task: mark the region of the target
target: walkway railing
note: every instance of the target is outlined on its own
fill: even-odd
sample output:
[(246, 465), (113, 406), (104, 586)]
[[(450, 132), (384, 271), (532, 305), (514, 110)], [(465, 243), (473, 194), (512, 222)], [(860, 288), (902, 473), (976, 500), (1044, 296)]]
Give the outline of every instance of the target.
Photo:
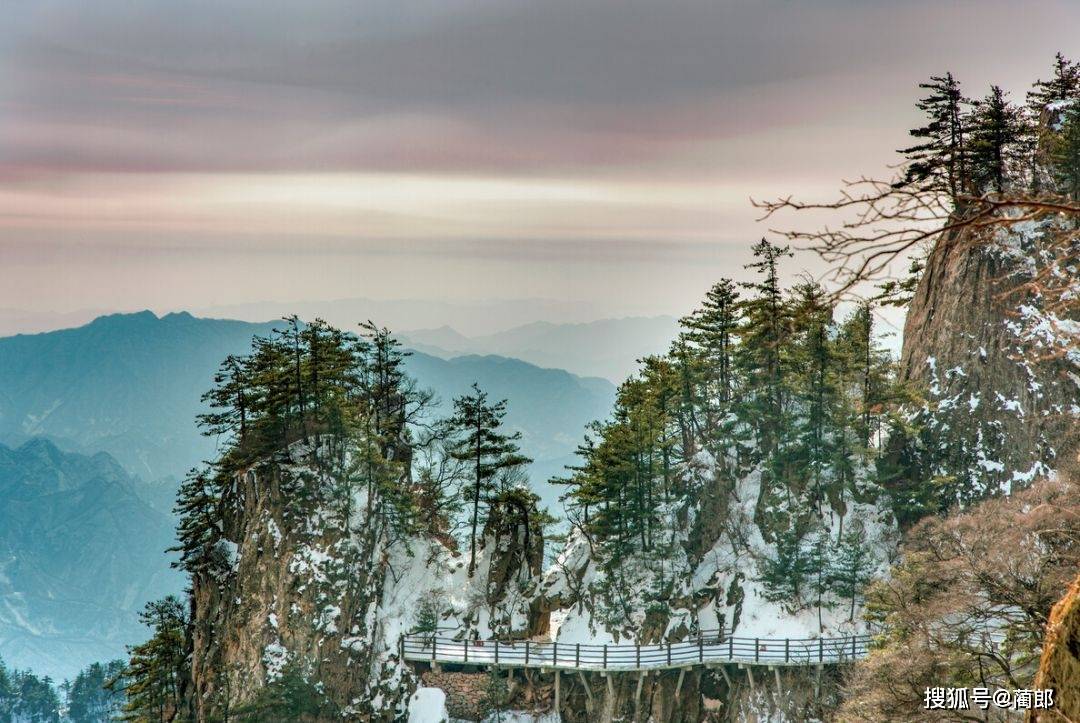
[(675, 668), (714, 663), (736, 663), (773, 666), (807, 666), (853, 662), (866, 656), (871, 636), (795, 639), (738, 637), (724, 634), (720, 631), (705, 631), (696, 637), (676, 642), (647, 645), (623, 644), (596, 645), (592, 644), (522, 641), (464, 640), (427, 633), (405, 635), (399, 642), (403, 659), (419, 662), (581, 670), (605, 670), (612, 671)]

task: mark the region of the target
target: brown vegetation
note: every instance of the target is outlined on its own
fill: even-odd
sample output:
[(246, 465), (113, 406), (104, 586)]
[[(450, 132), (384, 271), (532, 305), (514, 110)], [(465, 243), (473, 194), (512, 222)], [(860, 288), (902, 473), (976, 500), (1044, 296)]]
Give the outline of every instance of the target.
[(983, 711), (926, 711), (923, 706), (926, 687), (1032, 688), (1039, 651), (1052, 606), (1080, 568), (1080, 502), (1073, 474), (1042, 481), (1010, 497), (987, 500), (960, 513), (926, 519), (907, 532), (902, 561), (892, 569), (889, 579), (877, 582), (868, 591), (868, 617), (881, 629), (880, 647), (854, 669), (847, 682), (846, 701), (836, 718), (843, 721), (993, 720)]

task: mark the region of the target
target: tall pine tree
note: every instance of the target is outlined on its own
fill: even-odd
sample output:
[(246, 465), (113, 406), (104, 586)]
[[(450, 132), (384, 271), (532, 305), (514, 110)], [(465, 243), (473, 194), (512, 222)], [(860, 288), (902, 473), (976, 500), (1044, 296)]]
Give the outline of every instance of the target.
[(745, 267), (758, 273), (759, 281), (742, 284), (754, 295), (741, 303), (743, 322), (740, 332), (741, 342), (738, 358), (746, 387), (749, 417), (756, 421), (760, 451), (768, 456), (776, 451), (781, 433), (784, 393), (782, 350), (788, 336), (789, 321), (779, 278), (779, 263), (781, 259), (793, 255), (787, 246), (779, 247), (763, 239), (751, 249), (756, 260)]
[(909, 131), (910, 135), (922, 141), (900, 151), (909, 161), (903, 183), (920, 190), (948, 193), (955, 204), (968, 189), (969, 168), (965, 121), (967, 100), (963, 95), (958, 82), (950, 72), (942, 76), (933, 76), (919, 87), (930, 92), (916, 104), (927, 116), (926, 124)]
[(139, 618), (153, 631), (151, 637), (145, 642), (130, 648), (130, 661), (122, 676), (127, 702), (124, 707), (124, 720), (144, 722), (155, 721), (162, 723), (187, 718), (182, 694), (189, 675), (185, 637), (189, 620), (185, 607), (177, 598), (170, 596), (162, 600), (148, 603)]
[(731, 400), (734, 387), (734, 377), (732, 365), (732, 355), (740, 319), (740, 295), (734, 282), (729, 279), (722, 279), (710, 288), (700, 307), (680, 322), (687, 330), (686, 339), (701, 349), (713, 373), (708, 394), (724, 405)]
[(1080, 99), (1080, 63), (1070, 61), (1059, 51), (1055, 56), (1052, 77), (1048, 80), (1037, 80), (1027, 95), (1027, 104), (1035, 120), (1039, 119), (1044, 110), (1050, 105)]
[(1059, 192), (1074, 201), (1080, 201), (1080, 100), (1077, 105), (1067, 110), (1064, 115), (1060, 133), (1053, 139), (1051, 148), (1052, 174), (1056, 186)]
[(1006, 100), (1004, 91), (995, 84), (987, 96), (976, 103), (971, 118), (970, 165), (974, 192), (978, 194), (993, 192), (1001, 193), (1006, 191), (1011, 171), (1019, 167), (1018, 161), (1023, 155), (1024, 124), (1020, 111)]
[(447, 422), (457, 439), (449, 450), (454, 458), (468, 464), (470, 468), (470, 479), (465, 491), (471, 511), (469, 576), (474, 575), (476, 559), (476, 541), (481, 503), (495, 493), (497, 476), (503, 470), (528, 464), (532, 461), (520, 453), (516, 443), (521, 437), (520, 432), (505, 434), (500, 431), (506, 412), (506, 400), (489, 403), (487, 394), (474, 382), (471, 393), (457, 397), (454, 401), (454, 413)]

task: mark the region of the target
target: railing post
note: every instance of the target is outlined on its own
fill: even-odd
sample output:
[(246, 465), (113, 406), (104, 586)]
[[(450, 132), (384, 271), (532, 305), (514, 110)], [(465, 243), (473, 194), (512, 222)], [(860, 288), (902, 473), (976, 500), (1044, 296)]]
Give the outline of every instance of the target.
[(637, 643), (635, 648), (636, 650), (635, 667), (640, 669), (640, 655), (641, 651), (640, 648), (640, 643)]
[(467, 663), (468, 661), (468, 653), (469, 641), (466, 637), (463, 642), (464, 646), (464, 662)]
[(699, 642), (699, 663), (703, 663), (703, 637), (699, 634), (698, 644)]
[(733, 635), (729, 635), (729, 661), (733, 660), (733, 643), (734, 637)]
[(755, 639), (755, 662), (759, 662), (760, 652), (760, 639), (756, 637)]
[(575, 668), (580, 668), (580, 642), (576, 643), (575, 656)]
[(433, 635), (431, 640), (432, 644), (432, 651), (431, 656), (432, 662), (436, 660), (437, 637)]
[(785, 663), (789, 662), (790, 639), (785, 638)]
[(530, 641), (526, 639), (525, 644), (525, 665), (528, 666), (529, 662)]
[(553, 666), (557, 666), (557, 641), (553, 641), (553, 658), (552, 662)]
[(823, 639), (819, 637), (819, 663), (823, 663)]
[(602, 667), (606, 670), (607, 666), (608, 656), (608, 645), (605, 643), (603, 646), (603, 658)]
[(494, 642), (495, 649), (494, 660), (495, 665), (498, 666), (499, 662), (499, 642), (497, 638)]
[(671, 664), (671, 657), (672, 643), (669, 639), (667, 647), (667, 665), (670, 666)]

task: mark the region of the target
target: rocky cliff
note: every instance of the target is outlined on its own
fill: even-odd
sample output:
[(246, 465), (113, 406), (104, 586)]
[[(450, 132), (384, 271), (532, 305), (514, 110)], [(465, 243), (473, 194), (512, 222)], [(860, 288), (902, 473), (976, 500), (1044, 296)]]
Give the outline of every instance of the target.
[[(707, 630), (731, 629), (737, 637), (802, 638), (849, 634), (860, 629), (861, 619), (828, 594), (819, 606), (810, 594), (782, 599), (768, 593), (761, 579), (759, 561), (777, 556), (776, 541), (755, 515), (761, 492), (760, 470), (735, 475), (729, 462), (702, 451), (680, 471), (698, 491), (685, 504), (663, 512), (679, 521), (664, 559), (631, 558), (613, 569), (582, 535), (572, 536), (539, 588), (545, 610), (552, 610), (554, 640), (561, 642), (644, 644), (677, 642)], [(561, 713), (563, 721), (653, 720), (691, 723), (695, 721), (818, 721), (835, 706), (839, 693), (837, 670), (795, 669), (778, 674), (763, 667), (754, 672), (733, 665), (638, 674), (585, 675), (568, 681)], [(864, 501), (848, 500), (843, 513), (827, 512), (823, 524), (836, 530), (856, 521), (867, 528), (867, 558), (886, 560), (895, 542), (892, 516), (874, 503), (873, 485), (867, 484)]]
[(211, 575), (193, 580), (193, 667), (194, 700), (201, 720), (253, 706), (266, 688), (292, 677), (319, 682), (320, 709), (348, 714), (376, 715), (393, 711), (410, 692), (410, 674), (386, 653), (395, 649), (397, 629), (388, 629), (380, 613), (391, 565), (391, 552), (379, 537), (359, 532), (355, 522), (365, 511), (352, 490), (341, 489), (342, 474), (333, 468), (330, 446), (310, 452), (295, 446), (287, 458), (264, 462), (235, 476), (232, 492), (225, 500), (223, 540), (217, 544), (221, 563)]
[[(926, 402), (920, 419), (928, 426), (923, 445), (934, 446), (934, 437), (948, 437), (950, 449), (933, 455), (940, 461), (937, 469), (923, 470), (933, 475), (958, 479), (948, 504), (1009, 492), (1056, 468), (1058, 458), (1076, 443), (1072, 428), (1080, 407), (1073, 403), (1080, 385), (1080, 328), (1076, 323), (1075, 297), (1080, 290), (1076, 280), (1077, 218), (1020, 205), (939, 237), (928, 257), (906, 317), (899, 374)], [(1070, 102), (1048, 104), (1038, 121), (1037, 142), (1031, 165), (1035, 189), (1053, 188), (1054, 152)]]
[(948, 499), (939, 500), (941, 508), (1011, 491), (1054, 469), (1059, 456), (1071, 445), (1071, 427), (1079, 408), (1074, 403), (1078, 381), (1072, 322), (1057, 316), (1040, 281), (1045, 276), (1062, 279), (1056, 268), (1069, 221), (1048, 215), (987, 228), (968, 227), (941, 239), (930, 254), (907, 315), (899, 374), (925, 400), (916, 417), (925, 426), (918, 450), (907, 450), (916, 457), (922, 451), (935, 461), (919, 471), (929, 476), (952, 480)]
[(424, 535), (399, 539), (387, 533), (370, 511), (365, 489), (349, 485), (349, 450), (324, 437), (313, 449), (298, 443), (288, 453), (238, 473), (221, 515), (224, 527), (214, 570), (193, 580), (192, 699), (200, 720), (258, 715), (282, 689), (306, 689), (305, 720), (396, 720), (406, 718), (409, 699), (418, 684), (418, 676), (398, 655), (399, 636), (423, 626), (455, 629), (473, 637), (526, 636), (543, 626), (531, 599), (530, 589), (543, 560), (543, 537), (532, 495), (519, 493), (493, 507), (478, 557), (477, 572), (471, 579), (453, 541)]

